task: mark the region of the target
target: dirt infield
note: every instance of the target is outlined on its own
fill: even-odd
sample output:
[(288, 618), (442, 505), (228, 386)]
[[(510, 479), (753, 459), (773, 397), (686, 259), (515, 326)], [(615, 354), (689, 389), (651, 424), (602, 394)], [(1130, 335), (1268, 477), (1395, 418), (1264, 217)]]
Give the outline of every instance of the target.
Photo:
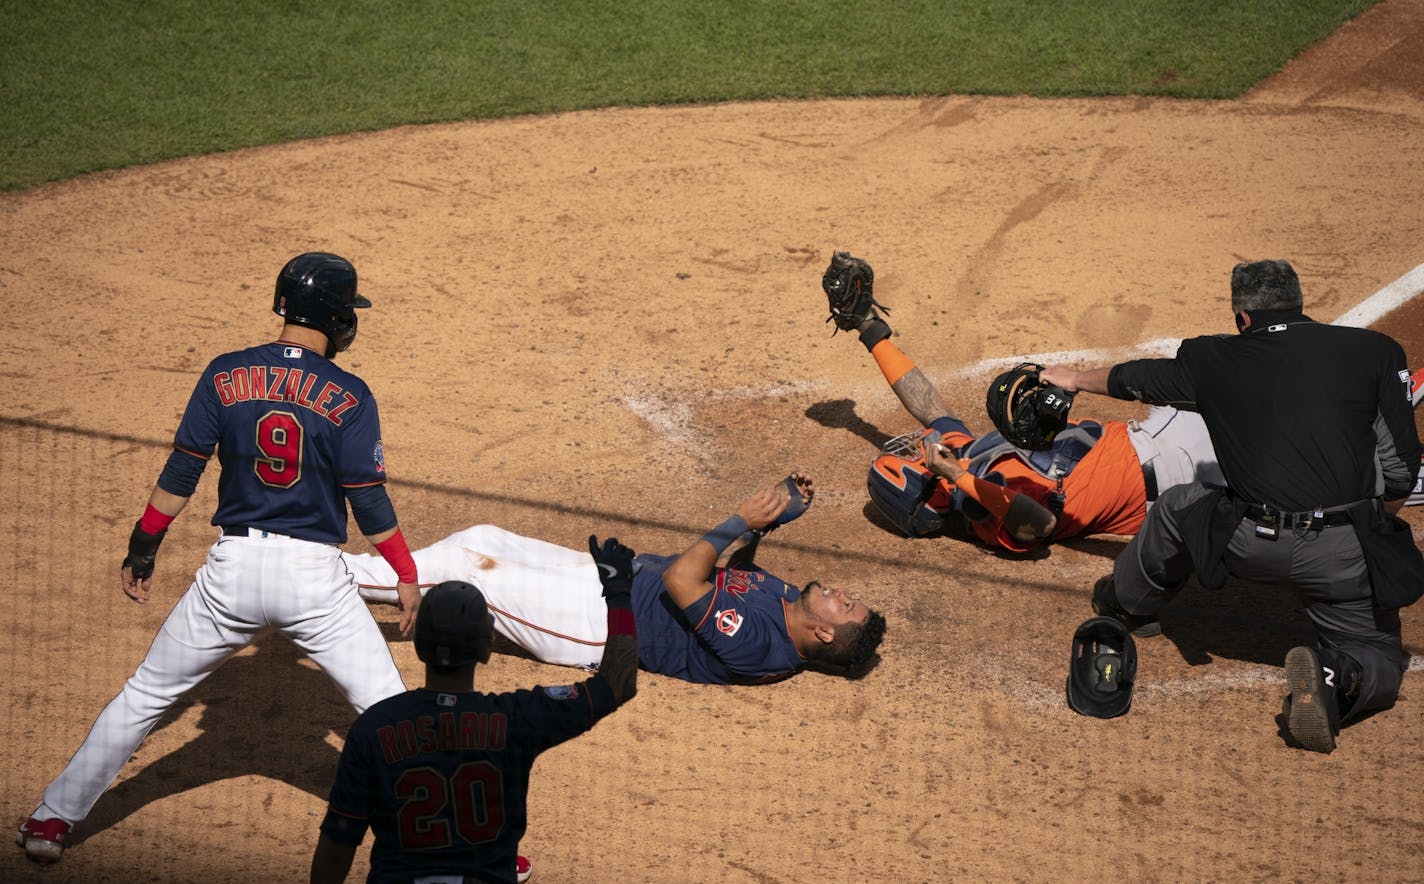
[[(3, 820), (19, 823), (133, 669), (211, 542), (216, 479), (209, 475), (163, 545), (153, 604), (138, 608), (118, 592), (116, 566), (198, 372), (214, 354), (272, 336), (271, 281), (286, 257), (320, 247), (352, 257), (375, 304), (346, 358), (380, 397), (393, 500), (415, 546), (483, 521), (576, 548), (590, 532), (615, 533), (641, 551), (678, 552), (758, 485), (803, 468), (821, 491), (809, 515), (768, 540), (761, 564), (797, 583), (816, 577), (855, 591), (890, 620), (882, 664), (860, 683), (810, 673), (767, 687), (702, 687), (644, 674), (634, 703), (536, 765), (527, 840), (537, 884), (592, 881), (1299, 880), (1423, 880), (1424, 614), (1405, 611), (1405, 641), (1416, 660), (1396, 708), (1349, 728), (1330, 757), (1287, 749), (1277, 728), (1283, 653), (1311, 632), (1287, 595), (1255, 587), (1186, 592), (1164, 617), (1166, 637), (1140, 642), (1140, 686), (1132, 713), (1110, 723), (1076, 716), (1061, 702), (1069, 640), (1122, 539), (1073, 540), (1029, 561), (1003, 558), (959, 540), (904, 540), (867, 517), (864, 471), (879, 441), (914, 427), (854, 337), (831, 337), (817, 280), (832, 248), (870, 259), (901, 344), (976, 429), (988, 377), (1020, 355), (1068, 352), (1094, 363), (1161, 349), (1163, 340), (1230, 330), (1226, 278), (1237, 260), (1285, 256), (1299, 269), (1310, 315), (1332, 321), (1424, 262), (1424, 1), (1388, 0), (1239, 102), (954, 97), (629, 109), (393, 130), (164, 163), (0, 196), (4, 405), (0, 412), (0, 560), (16, 605), (5, 629)], [(234, 658), (158, 726), (98, 805), (60, 866), (39, 871), (15, 848), (0, 851), (0, 881), (303, 881), (350, 710), (327, 679), (276, 637)], [(486, 690), (573, 680), (575, 673), (501, 653), (479, 675)], [(1412, 301), (1376, 321), (1424, 365), (1424, 305)], [(374, 608), (409, 684), (421, 676), (411, 645), (395, 637), (393, 608)], [(1074, 414), (1127, 419), (1138, 406), (1087, 398)]]

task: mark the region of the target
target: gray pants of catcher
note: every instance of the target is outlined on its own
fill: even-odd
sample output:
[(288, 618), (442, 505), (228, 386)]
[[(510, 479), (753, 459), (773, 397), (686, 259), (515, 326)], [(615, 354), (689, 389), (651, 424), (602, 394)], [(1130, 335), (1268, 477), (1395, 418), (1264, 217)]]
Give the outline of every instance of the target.
[[(1348, 654), (1360, 664), (1363, 673), (1358, 697), (1342, 720), (1349, 721), (1368, 711), (1393, 705), (1409, 660), (1402, 643), (1399, 611), (1375, 609), (1363, 553), (1353, 528), (1348, 525), (1302, 531), (1281, 529), (1275, 541), (1256, 536), (1254, 521), (1244, 518), (1232, 537), (1226, 558), (1230, 574), (1249, 581), (1295, 587), (1316, 630), (1320, 647)], [(1192, 562), (1179, 525), (1179, 513), (1209, 492), (1202, 484), (1192, 483), (1166, 489), (1148, 515), (1141, 529), (1114, 562), (1114, 583), (1119, 604), (1132, 615), (1156, 616), (1192, 573)]]

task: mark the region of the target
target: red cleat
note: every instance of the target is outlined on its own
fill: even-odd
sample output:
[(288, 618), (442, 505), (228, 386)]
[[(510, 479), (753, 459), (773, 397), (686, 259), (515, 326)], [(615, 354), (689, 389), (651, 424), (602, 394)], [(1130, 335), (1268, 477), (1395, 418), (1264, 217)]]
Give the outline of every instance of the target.
[(26, 819), (19, 828), (17, 835), (17, 842), (26, 852), (31, 860), (47, 864), (56, 862), (61, 858), (64, 848), (64, 842), (73, 827), (62, 819), (56, 818), (40, 821), (32, 817)]
[(530, 860), (526, 857), (522, 855), (517, 855), (516, 860), (516, 881), (520, 884), (524, 884), (529, 881), (532, 875), (532, 866)]

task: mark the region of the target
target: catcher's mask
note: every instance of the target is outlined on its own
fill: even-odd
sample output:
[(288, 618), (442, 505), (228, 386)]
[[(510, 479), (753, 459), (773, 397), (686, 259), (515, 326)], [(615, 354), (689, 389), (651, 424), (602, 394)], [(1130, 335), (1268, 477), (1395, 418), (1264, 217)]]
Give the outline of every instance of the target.
[(1131, 706), (1137, 663), (1135, 643), (1128, 629), (1117, 620), (1109, 617), (1093, 617), (1082, 623), (1074, 634), (1066, 692), (1069, 707), (1080, 714), (1107, 719), (1125, 714)]
[(924, 445), (927, 440), (938, 441), (938, 431), (926, 429), (895, 437), (884, 444), (882, 452), (872, 463), (867, 480), (869, 495), (879, 511), (901, 531), (912, 537), (926, 536), (940, 531), (952, 510), (952, 493), (924, 464)]
[(310, 252), (292, 258), (281, 270), (276, 281), (273, 311), (287, 322), (316, 329), (328, 337), (327, 358), (349, 348), (356, 335), (358, 322), (355, 308), (370, 308), (371, 302), (358, 293), (355, 267), (344, 258), (330, 253)]
[(1067, 426), (1067, 417), (1075, 395), (1040, 381), (1041, 365), (1025, 362), (999, 375), (989, 386), (986, 398), (986, 410), (991, 421), (1003, 437), (1019, 448), (1030, 450), (1047, 450), (1058, 433)]
[(463, 581), (446, 581), (428, 590), (417, 611), (413, 640), (418, 659), (428, 664), (446, 667), (455, 667), (487, 662), (491, 654), (494, 623), (485, 598), (478, 588)]

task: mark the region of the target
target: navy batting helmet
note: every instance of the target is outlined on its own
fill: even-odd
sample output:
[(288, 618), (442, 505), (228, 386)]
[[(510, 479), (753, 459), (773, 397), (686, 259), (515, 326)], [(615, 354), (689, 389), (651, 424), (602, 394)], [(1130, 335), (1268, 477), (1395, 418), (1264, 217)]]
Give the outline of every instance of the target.
[(287, 322), (316, 329), (326, 335), (329, 342), (327, 358), (347, 349), (356, 335), (358, 323), (355, 308), (368, 308), (372, 303), (357, 292), (357, 273), (350, 262), (337, 255), (321, 252), (310, 252), (294, 257), (281, 269), (276, 282), (273, 311)]
[(418, 658), (425, 663), (445, 667), (454, 667), (487, 662), (491, 654), (494, 624), (487, 602), (479, 589), (468, 583), (460, 581), (447, 581), (429, 589), (418, 610), (413, 640)]
[(939, 433), (926, 429), (893, 438), (885, 444), (880, 455), (873, 461), (867, 477), (867, 485), (870, 498), (882, 514), (904, 533), (912, 537), (926, 536), (940, 531), (952, 510), (952, 492), (924, 464), (923, 443), (932, 436), (937, 440)]

